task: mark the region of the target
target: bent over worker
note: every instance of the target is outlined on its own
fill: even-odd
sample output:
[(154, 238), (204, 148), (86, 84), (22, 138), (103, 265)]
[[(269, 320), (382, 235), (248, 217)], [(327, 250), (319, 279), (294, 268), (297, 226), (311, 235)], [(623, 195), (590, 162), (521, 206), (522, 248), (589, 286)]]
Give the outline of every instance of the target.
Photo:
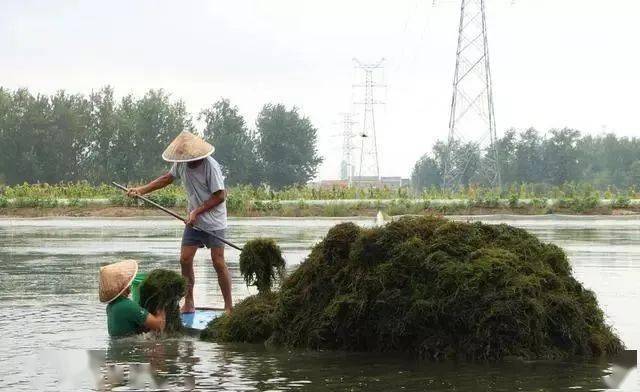
[[(195, 311), (193, 292), (195, 281), (193, 262), (197, 249), (205, 247), (210, 248), (212, 262), (217, 275), (224, 302), (224, 307), (228, 314), (232, 308), (231, 283), (230, 275), (224, 259), (224, 243), (218, 238), (225, 238), (225, 231), (227, 227), (227, 214), (225, 200), (226, 196), (223, 177), (220, 166), (216, 160), (210, 156), (215, 151), (213, 146), (194, 134), (183, 130), (162, 154), (163, 159), (173, 163), (170, 171), (143, 186), (129, 189), (127, 194), (132, 197), (149, 193), (167, 186), (177, 179), (181, 179), (186, 193), (189, 213), (182, 237), (180, 261), (182, 274), (187, 280), (187, 293), (181, 311), (187, 313)], [(194, 225), (208, 232), (195, 229)]]
[(138, 270), (138, 263), (134, 260), (124, 260), (119, 262), (100, 267), (99, 286), (99, 298), (101, 302), (108, 303), (106, 310), (107, 314), (108, 334), (113, 337), (123, 337), (142, 333), (151, 330), (160, 332), (164, 329), (166, 318), (164, 310), (159, 310), (156, 314), (152, 314), (129, 298), (131, 284)]

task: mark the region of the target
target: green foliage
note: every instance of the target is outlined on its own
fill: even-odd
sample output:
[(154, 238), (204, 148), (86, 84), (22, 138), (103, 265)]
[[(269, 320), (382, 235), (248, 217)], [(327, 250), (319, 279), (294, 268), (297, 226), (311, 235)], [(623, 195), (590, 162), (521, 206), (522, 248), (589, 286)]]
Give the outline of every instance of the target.
[(631, 203), (630, 198), (626, 195), (618, 195), (615, 199), (612, 204), (612, 207), (617, 208), (627, 208), (629, 207)]
[(68, 206), (73, 207), (85, 207), (87, 204), (87, 202), (88, 201), (77, 198), (73, 198), (68, 201)]
[(6, 197), (2, 196), (0, 196), (0, 208), (6, 208), (8, 205), (8, 199)]
[(178, 199), (179, 198), (174, 195), (165, 193), (155, 193), (148, 195), (148, 198), (153, 201), (165, 207), (172, 207), (176, 206)]
[(269, 292), (271, 289), (276, 279), (283, 279), (285, 268), (285, 262), (282, 256), (280, 248), (273, 239), (259, 238), (246, 242), (240, 255), (239, 264), (240, 271), (247, 285), (255, 285), (260, 293)]
[(317, 130), (306, 117), (301, 117), (296, 108), (288, 110), (283, 104), (266, 104), (256, 119), (258, 144), (257, 148), (263, 167), (265, 182), (275, 187), (280, 188), (296, 184), (304, 184), (315, 177), (319, 165), (322, 161), (317, 152)]
[(166, 169), (167, 165), (159, 158), (162, 151), (179, 130), (192, 127), (183, 102), (171, 102), (169, 95), (161, 90), (150, 90), (142, 98), (124, 97), (119, 103), (114, 100), (112, 88), (107, 87), (87, 97), (79, 94), (70, 95), (62, 90), (51, 96), (33, 95), (26, 89), (11, 91), (0, 88), (0, 175), (9, 184), (28, 182), (48, 182), (53, 183), (85, 179), (95, 182), (118, 180), (125, 182), (150, 178)]
[(180, 332), (182, 329), (182, 325), (180, 317), (179, 301), (186, 293), (186, 281), (184, 277), (176, 272), (164, 269), (156, 269), (151, 272), (140, 285), (140, 305), (150, 312), (155, 314), (159, 310), (165, 310), (166, 314), (166, 321), (165, 332), (170, 333)]
[[(79, 94), (71, 95), (63, 91), (50, 96), (31, 94), (27, 89), (9, 90), (0, 87), (0, 179), (9, 184), (46, 182), (51, 183), (85, 180), (95, 183), (115, 181), (130, 183), (147, 181), (167, 171), (170, 166), (161, 159), (161, 153), (175, 136), (182, 130), (194, 131), (192, 120), (183, 101), (176, 99), (162, 89), (148, 91), (141, 97), (128, 95), (116, 100), (112, 87), (105, 87), (86, 96)], [(317, 153), (317, 130), (308, 119), (300, 115), (296, 109), (286, 109), (282, 104), (265, 105), (259, 115), (255, 131), (248, 129), (238, 109), (227, 100), (220, 100), (201, 112), (199, 118), (205, 121), (204, 137), (212, 142), (216, 148), (215, 158), (219, 160), (229, 184), (257, 184), (265, 182), (279, 188), (294, 184), (305, 184), (314, 177), (322, 160)]]
[(519, 205), (519, 195), (514, 193), (513, 193), (509, 195), (508, 204), (510, 208), (514, 209), (518, 207)]
[(57, 199), (48, 197), (21, 197), (14, 200), (13, 206), (19, 208), (53, 208), (58, 206), (59, 204)]
[(438, 187), (442, 185), (443, 179), (442, 169), (436, 160), (425, 153), (415, 164), (411, 176), (412, 185), (415, 189), (422, 190), (434, 186)]
[(257, 211), (265, 212), (274, 211), (279, 211), (282, 209), (282, 205), (277, 201), (262, 201), (256, 200), (253, 204), (253, 208)]
[(258, 184), (261, 179), (261, 166), (257, 158), (256, 143), (245, 123), (244, 118), (240, 115), (239, 110), (236, 106), (232, 106), (229, 100), (224, 99), (215, 103), (209, 108), (202, 111), (200, 116), (205, 122), (204, 137), (214, 145), (216, 149), (215, 156), (216, 160), (221, 163), (222, 169), (227, 179), (227, 183), (231, 185), (240, 184)]
[(597, 195), (591, 194), (592, 195), (578, 196), (571, 198), (560, 199), (558, 206), (562, 208), (568, 208), (574, 211), (579, 213), (594, 209), (599, 206), (599, 198)]
[[(640, 138), (617, 137), (613, 134), (598, 136), (582, 136), (578, 131), (566, 128), (549, 130), (544, 137), (536, 129), (529, 129), (518, 132), (512, 129), (505, 132), (497, 142), (502, 181), (503, 185), (528, 183), (547, 188), (554, 185), (561, 187), (568, 183), (584, 182), (591, 184), (598, 189), (604, 189), (609, 185), (620, 187), (640, 185), (640, 162), (637, 158), (640, 154)], [(487, 178), (481, 174), (480, 163), (489, 158), (486, 150), (480, 151), (477, 145), (454, 143), (449, 153), (451, 158), (451, 170), (457, 174), (464, 187), (475, 184), (483, 186), (487, 186)], [(434, 144), (431, 154), (426, 154), (416, 162), (412, 176), (412, 186), (419, 191), (434, 185), (440, 187), (447, 147), (443, 142), (439, 141)], [(540, 196), (545, 191), (535, 188), (534, 193)], [(524, 193), (520, 192), (522, 198), (528, 198)], [(558, 194), (551, 198), (562, 198)]]
[(406, 217), (382, 227), (363, 229), (351, 223), (336, 225), (313, 249), (305, 261), (283, 281), (275, 299), (261, 299), (260, 294), (237, 307), (243, 310), (210, 325), (216, 339), (227, 341), (266, 341), (290, 347), (346, 350), (411, 352), (420, 357), (433, 358), (498, 359), (508, 356), (531, 358), (564, 358), (574, 356), (594, 357), (614, 354), (623, 349), (622, 343), (606, 323), (593, 293), (585, 288), (573, 277), (565, 253), (555, 245), (543, 243), (524, 230), (505, 225), (454, 222), (434, 217)]
[[(515, 209), (525, 205), (537, 210), (546, 210), (548, 199), (554, 202), (553, 208), (578, 213), (589, 212), (603, 205), (619, 208), (634, 208), (630, 200), (640, 198), (634, 187), (623, 189), (608, 187), (606, 192), (597, 191), (595, 187), (584, 183), (569, 183), (556, 186), (549, 186), (542, 184), (521, 184), (501, 192), (497, 189), (475, 186), (445, 192), (432, 186), (418, 194), (412, 193), (409, 188), (393, 189), (319, 188), (312, 186), (292, 186), (277, 190), (264, 186), (239, 185), (229, 188), (226, 201), (228, 212), (235, 215), (333, 216), (337, 217), (371, 213), (379, 209), (389, 215), (422, 214), (427, 210), (444, 214), (468, 213), (470, 207), (483, 208), (496, 208), (507, 207)], [(70, 207), (82, 207), (90, 204), (91, 199), (106, 199), (109, 206), (152, 208), (136, 199), (126, 197), (123, 192), (106, 184), (92, 186), (87, 182), (51, 184), (46, 183), (5, 186), (0, 190), (0, 197), (4, 197), (6, 206), (47, 208), (58, 206), (58, 199), (67, 199)], [(176, 185), (171, 185), (147, 196), (162, 205), (168, 207), (184, 207), (186, 203), (183, 187)], [(321, 199), (323, 203), (306, 203)], [(602, 204), (603, 197), (609, 201)], [(446, 205), (439, 200), (448, 200)]]

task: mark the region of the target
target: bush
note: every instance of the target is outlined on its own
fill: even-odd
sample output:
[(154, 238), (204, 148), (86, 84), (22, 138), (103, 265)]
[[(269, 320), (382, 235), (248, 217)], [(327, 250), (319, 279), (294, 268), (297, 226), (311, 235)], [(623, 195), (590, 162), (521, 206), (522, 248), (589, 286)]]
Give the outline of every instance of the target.
[(153, 193), (149, 195), (147, 195), (147, 198), (164, 207), (170, 208), (176, 206), (177, 202), (177, 198), (175, 195), (163, 193)]
[(535, 208), (540, 208), (538, 209), (546, 208), (548, 203), (548, 200), (543, 198), (534, 198), (533, 200), (532, 198), (531, 205)]
[(278, 211), (282, 210), (282, 205), (277, 201), (260, 201), (256, 200), (253, 204), (253, 207), (255, 210), (263, 212)]
[(36, 197), (20, 197), (15, 199), (13, 206), (19, 208), (53, 208), (58, 206), (58, 202), (56, 198)]
[(122, 193), (111, 197), (109, 199), (110, 204), (114, 206), (125, 207), (137, 206), (140, 204), (139, 203), (138, 199), (132, 198), (127, 196)]
[(519, 195), (517, 194), (510, 194), (508, 202), (509, 207), (512, 209), (514, 209), (518, 207), (519, 205)]
[(6, 197), (2, 196), (0, 196), (0, 208), (4, 208), (8, 207), (8, 199)]
[(68, 201), (68, 206), (73, 207), (84, 207), (88, 204), (86, 200), (84, 200), (77, 198), (73, 198)]
[(276, 298), (251, 297), (238, 306), (232, 315), (211, 324), (213, 340), (271, 342), (289, 347), (367, 351), (411, 352), (420, 357), (435, 358), (498, 359), (507, 356), (530, 358), (562, 358), (578, 355), (590, 357), (613, 354), (623, 349), (622, 343), (607, 325), (594, 295), (573, 278), (566, 254), (557, 246), (543, 243), (524, 230), (505, 225), (488, 225), (480, 223), (460, 223), (433, 217), (405, 217), (381, 227), (362, 229), (350, 223), (335, 225), (297, 269), (284, 280)]
[(626, 195), (618, 195), (614, 201), (613, 200), (612, 207), (615, 208), (627, 208), (629, 207), (631, 202), (630, 198)]

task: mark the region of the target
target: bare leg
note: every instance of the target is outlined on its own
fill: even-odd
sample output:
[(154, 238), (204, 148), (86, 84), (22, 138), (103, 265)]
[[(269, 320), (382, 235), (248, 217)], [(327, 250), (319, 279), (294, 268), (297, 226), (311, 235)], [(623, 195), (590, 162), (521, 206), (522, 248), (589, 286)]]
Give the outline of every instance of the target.
[(218, 281), (223, 297), (225, 305), (225, 311), (230, 314), (232, 307), (231, 280), (230, 274), (224, 259), (224, 247), (217, 247), (215, 248), (211, 248), (211, 254), (213, 265), (217, 273)]
[(184, 304), (182, 307), (181, 312), (185, 313), (194, 312), (195, 308), (193, 294), (195, 279), (193, 264), (194, 257), (198, 247), (196, 246), (182, 246), (181, 249), (180, 262), (182, 275), (187, 279), (187, 291)]

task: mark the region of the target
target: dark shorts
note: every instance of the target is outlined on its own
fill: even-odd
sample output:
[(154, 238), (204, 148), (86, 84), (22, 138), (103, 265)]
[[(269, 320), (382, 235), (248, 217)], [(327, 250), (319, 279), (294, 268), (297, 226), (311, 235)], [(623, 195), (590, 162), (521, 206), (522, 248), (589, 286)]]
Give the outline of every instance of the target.
[[(214, 236), (209, 234), (202, 231), (197, 230), (189, 226), (185, 226), (182, 239), (181, 246), (194, 246), (212, 248), (224, 247), (224, 243)], [(225, 229), (217, 230), (210, 231), (217, 236), (224, 239), (225, 237)]]

